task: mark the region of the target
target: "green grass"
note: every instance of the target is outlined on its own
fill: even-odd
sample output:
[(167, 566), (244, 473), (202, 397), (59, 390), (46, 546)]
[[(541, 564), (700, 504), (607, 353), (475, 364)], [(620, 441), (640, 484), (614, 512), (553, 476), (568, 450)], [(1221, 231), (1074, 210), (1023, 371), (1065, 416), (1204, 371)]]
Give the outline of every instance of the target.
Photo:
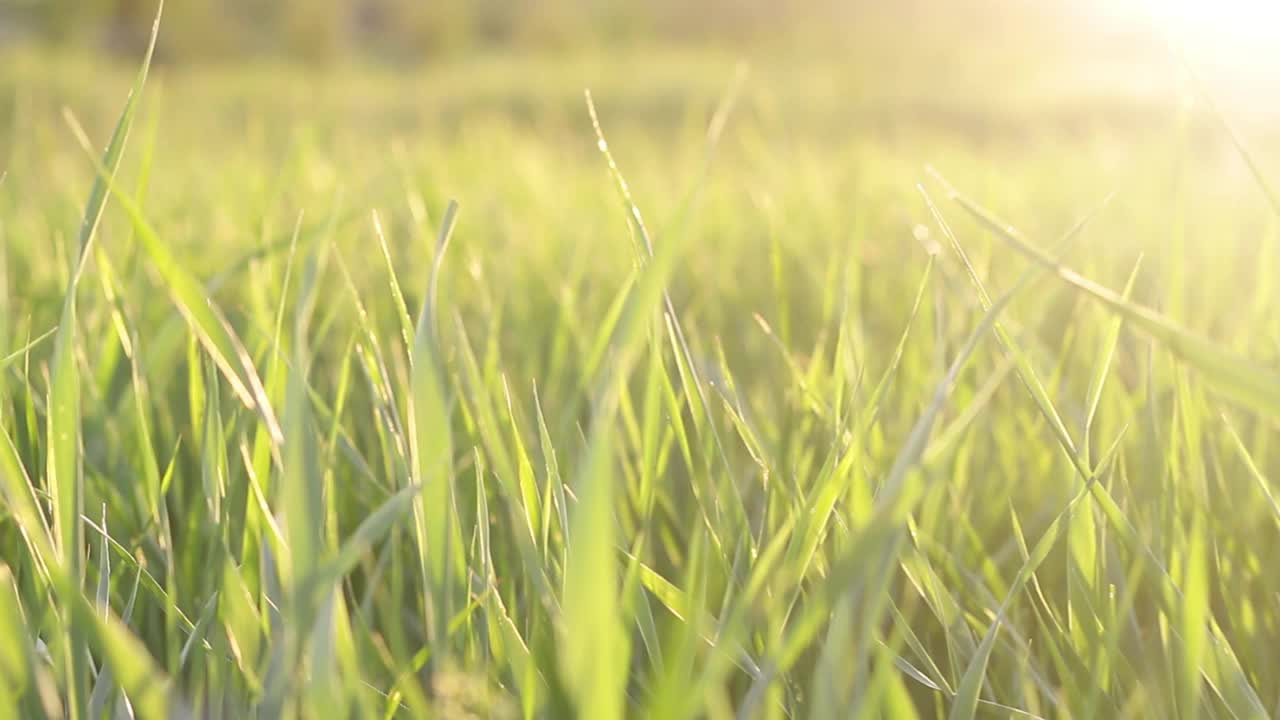
[(1255, 718), (1279, 712), (1280, 579), (1269, 569), (1280, 526), (1273, 481), (1280, 473), (1280, 220), (1270, 202), (1271, 145), (1173, 98), (1143, 105), (1142, 121), (1098, 99), (1093, 114), (998, 94), (954, 100), (867, 80), (854, 95), (774, 66), (735, 72), (732, 58), (671, 55), (644, 69), (537, 59), (545, 79), (512, 88), (518, 57), (396, 78), (371, 70), (322, 76), (291, 70), (153, 68), (150, 77), (15, 54), (0, 85), (0, 495), (0, 718), (55, 717), (1156, 717)]

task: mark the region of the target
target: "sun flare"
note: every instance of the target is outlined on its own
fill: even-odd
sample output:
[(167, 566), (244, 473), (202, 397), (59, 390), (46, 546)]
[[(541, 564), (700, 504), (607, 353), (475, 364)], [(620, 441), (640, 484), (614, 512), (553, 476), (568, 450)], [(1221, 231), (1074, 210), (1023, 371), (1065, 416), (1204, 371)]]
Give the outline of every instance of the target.
[(1239, 60), (1273, 64), (1280, 60), (1280, 3), (1273, 0), (1143, 0), (1149, 13), (1178, 42), (1193, 48), (1201, 48), (1217, 53), (1229, 53)]

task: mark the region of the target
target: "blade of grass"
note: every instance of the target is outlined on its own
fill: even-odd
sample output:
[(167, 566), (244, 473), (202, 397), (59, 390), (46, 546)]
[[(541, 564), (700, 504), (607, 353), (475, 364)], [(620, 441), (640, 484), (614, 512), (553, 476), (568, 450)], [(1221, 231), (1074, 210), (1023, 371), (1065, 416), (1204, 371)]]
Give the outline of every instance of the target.
[[(1098, 410), (1106, 380), (1110, 374), (1123, 320), (1123, 316), (1117, 316), (1109, 323), (1103, 344), (1091, 378), (1086, 401), (1086, 413), (1082, 431), (1084, 460), (1088, 464), (1090, 456), (1090, 435)], [(1122, 293), (1122, 299), (1129, 301), (1142, 264), (1141, 255), (1135, 263)]]
[[(76, 300), (78, 285), (91, 250), (94, 237), (105, 208), (106, 192), (119, 167), (132, 123), (137, 100), (144, 88), (156, 41), (163, 6), (160, 2), (147, 49), (132, 88), (101, 160), (94, 160), (100, 174), (93, 184), (80, 226), (77, 254), (64, 296), (61, 317), (55, 339), (48, 394), (46, 486), (53, 500), (54, 538), (58, 561), (58, 574), (63, 594), (79, 594), (84, 572), (83, 527), (80, 518), (83, 513), (84, 492), (80, 453), (81, 409), (79, 369), (74, 359), (78, 342)], [(67, 617), (68, 631), (64, 644), (66, 707), (73, 720), (83, 717), (88, 709), (87, 629), (74, 613)], [(71, 600), (67, 597), (61, 597), (63, 604)]]
[(22, 613), (20, 596), (13, 575), (8, 566), (0, 562), (0, 627), (7, 642), (0, 643), (0, 717), (18, 718), (20, 698), (31, 691), (34, 681), (33, 673), (34, 659), (28, 634), (28, 624)]
[(1106, 305), (1200, 372), (1204, 378), (1226, 396), (1243, 405), (1274, 416), (1280, 415), (1280, 375), (1257, 366), (1248, 360), (1222, 349), (1220, 345), (1183, 328), (1171, 319), (1151, 309), (1128, 301), (1119, 293), (1089, 280), (1032, 244), (1013, 228), (947, 184), (947, 194), (983, 225), (1005, 241), (1012, 247), (1053, 272), (1062, 280)]
[(1219, 105), (1209, 87), (1204, 81), (1183, 48), (1178, 48), (1176, 52), (1185, 71), (1219, 123), (1230, 139), (1234, 148), (1245, 163), (1252, 177), (1266, 198), (1273, 213), (1280, 218), (1280, 196), (1269, 181), (1258, 162), (1254, 154), (1248, 147), (1243, 138)]
[[(1180, 618), (1185, 615), (1186, 598), (1164, 564), (1148, 544), (1139, 535), (1132, 522), (1104, 485), (1093, 482), (1090, 487), (1105, 516), (1125, 544), (1138, 553), (1158, 571), (1161, 589), (1157, 596), (1164, 611), (1172, 617)], [(1224, 703), (1239, 715), (1250, 716), (1261, 711), (1261, 702), (1229, 644), (1215, 636), (1211, 657), (1214, 663), (1201, 664), (1201, 672), (1219, 672), (1225, 676), (1221, 687), (1210, 683)], [(1034, 266), (1057, 270), (1059, 277), (1063, 277), (1062, 267), (1057, 260), (1026, 242), (1014, 228), (998, 220), (989, 212), (962, 196), (950, 186), (946, 185), (949, 194), (987, 227), (1037, 260)], [(1081, 477), (1086, 480), (1094, 475), (1087, 467), (1067, 436), (1059, 436), (1058, 441)], [(1153, 316), (1164, 322), (1163, 317), (1144, 309), (1138, 313), (1124, 312), (1130, 305), (1116, 294), (1106, 289), (1107, 303), (1131, 320)], [(1048, 419), (1058, 414), (1045, 394), (1035, 394), (1040, 411)], [(1032, 367), (1020, 364), (1018, 369), (1028, 387), (1040, 387)], [(1232, 363), (1237, 361), (1205, 341), (1196, 339), (1207, 346), (1204, 352), (1227, 358)], [(1088, 288), (1092, 283), (1068, 272), (1068, 276), (1076, 277)], [(933, 170), (936, 179), (945, 184), (945, 180)], [(1178, 355), (1176, 346), (1169, 348)]]
[(430, 589), (428, 619), (428, 629), (434, 643), (443, 640), (447, 620), (452, 614), (451, 602), (453, 593), (448, 572), (450, 546), (458, 531), (451, 523), (451, 510), (454, 500), (453, 457), (450, 402), (436, 328), (438, 270), (456, 222), (457, 205), (451, 201), (446, 210), (438, 234), (435, 262), (419, 316), (412, 344), (408, 433), (413, 483), (421, 489), (414, 502), (414, 514), (420, 566), (424, 581)]
[[(1072, 514), (1089, 496), (1100, 475), (1095, 475), (1087, 480), (1048, 527), (1019, 569), (979, 647), (961, 679), (949, 716), (949, 720), (971, 720), (976, 714), (980, 693), (997, 636), (1013, 600), (1020, 594), (1042, 564), (1064, 530), (1069, 527)], [(1104, 462), (1109, 461), (1119, 447), (1123, 433), (1113, 444)]]
[(29, 341), (26, 344), (0, 359), (0, 371), (4, 370), (8, 365), (22, 358), (26, 357), (29, 352), (46, 340), (55, 336), (58, 329), (56, 326)]
[[(283, 442), (283, 434), (249, 354), (227, 320), (225, 314), (165, 244), (145, 217), (136, 201), (116, 185), (103, 165), (89, 153), (96, 169), (119, 206), (125, 211), (133, 226), (134, 233), (162, 278), (169, 295), (206, 351), (214, 361), (229, 386), (244, 405), (259, 415), (277, 446)], [(90, 153), (87, 139), (75, 118), (68, 112), (64, 116), (86, 151)]]

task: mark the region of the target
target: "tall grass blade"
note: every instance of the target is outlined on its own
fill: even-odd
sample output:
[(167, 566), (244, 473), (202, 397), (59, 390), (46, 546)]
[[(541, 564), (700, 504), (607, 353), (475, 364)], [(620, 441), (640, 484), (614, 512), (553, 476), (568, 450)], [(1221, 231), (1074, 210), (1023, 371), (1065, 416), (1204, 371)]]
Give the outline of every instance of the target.
[(437, 336), (438, 270), (456, 221), (457, 205), (451, 201), (445, 212), (438, 236), (435, 262), (414, 333), (412, 344), (408, 432), (413, 484), (421, 489), (414, 503), (416, 536), (423, 577), (429, 589), (429, 630), (435, 641), (442, 639), (447, 620), (452, 614), (452, 589), (447, 570), (451, 543), (455, 534), (451, 523), (454, 500), (453, 455), (450, 402), (447, 392), (445, 370)]
[[(57, 585), (66, 592), (79, 594), (84, 572), (84, 534), (82, 522), (84, 493), (80, 454), (81, 408), (79, 369), (76, 362), (78, 321), (76, 297), (79, 283), (106, 201), (106, 191), (118, 169), (132, 124), (135, 105), (145, 84), (155, 45), (164, 3), (160, 3), (147, 48), (139, 72), (102, 159), (96, 163), (100, 173), (92, 188), (81, 222), (74, 266), (65, 293), (50, 369), (46, 439), (48, 451), (45, 482), (52, 499), (59, 576), (66, 578)], [(89, 672), (87, 665), (86, 629), (74, 614), (67, 618), (69, 631), (64, 644), (66, 704), (71, 718), (80, 718), (87, 712)]]
[(1032, 244), (1012, 227), (949, 186), (947, 194), (983, 225), (1014, 248), (1057, 275), (1060, 279), (1102, 303), (1131, 322), (1134, 326), (1161, 342), (1165, 347), (1202, 373), (1204, 378), (1225, 395), (1239, 403), (1273, 416), (1280, 415), (1280, 374), (1259, 367), (1248, 360), (1223, 349), (1219, 344), (1183, 328), (1171, 319), (1151, 309), (1126, 300), (1123, 295), (1089, 280)]

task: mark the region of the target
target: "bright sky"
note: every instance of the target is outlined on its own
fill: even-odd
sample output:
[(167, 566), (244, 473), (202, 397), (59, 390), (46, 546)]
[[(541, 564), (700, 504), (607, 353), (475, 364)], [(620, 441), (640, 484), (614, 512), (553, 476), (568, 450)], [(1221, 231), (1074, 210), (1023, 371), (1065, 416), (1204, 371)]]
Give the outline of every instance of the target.
[(1208, 53), (1214, 60), (1246, 65), (1280, 67), (1280, 0), (1098, 0), (1099, 10), (1105, 14), (1113, 14), (1121, 19), (1151, 22), (1170, 33), (1173, 38), (1195, 53)]
[(1212, 88), (1217, 100), (1236, 117), (1246, 115), (1271, 118), (1280, 113), (1280, 0), (1092, 0), (1100, 18), (1131, 26), (1136, 23), (1156, 28), (1183, 50), (1200, 77)]

